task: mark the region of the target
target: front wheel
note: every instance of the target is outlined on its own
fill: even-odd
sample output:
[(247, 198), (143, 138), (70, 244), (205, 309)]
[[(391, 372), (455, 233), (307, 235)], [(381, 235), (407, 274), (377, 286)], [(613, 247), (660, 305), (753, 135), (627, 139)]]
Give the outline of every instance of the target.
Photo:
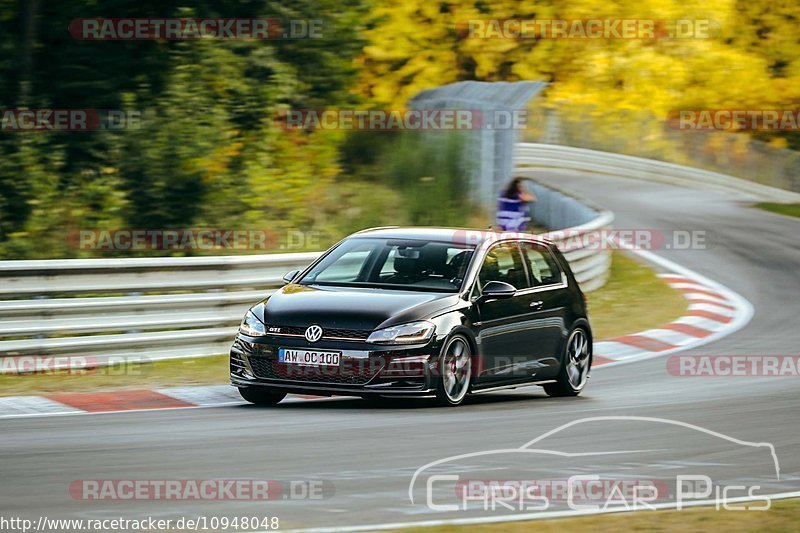
[(446, 341), (442, 349), (439, 361), (439, 371), (436, 380), (436, 401), (439, 406), (454, 406), (460, 404), (468, 393), (472, 376), (472, 352), (468, 340), (461, 335), (454, 335)]
[(573, 330), (569, 336), (565, 348), (564, 358), (555, 383), (544, 385), (545, 392), (550, 396), (577, 396), (585, 386), (588, 379), (591, 363), (591, 353), (589, 337), (585, 329), (578, 327)]
[(286, 396), (286, 392), (278, 392), (259, 387), (238, 387), (239, 392), (243, 399), (252, 404), (266, 406), (272, 406), (277, 404)]

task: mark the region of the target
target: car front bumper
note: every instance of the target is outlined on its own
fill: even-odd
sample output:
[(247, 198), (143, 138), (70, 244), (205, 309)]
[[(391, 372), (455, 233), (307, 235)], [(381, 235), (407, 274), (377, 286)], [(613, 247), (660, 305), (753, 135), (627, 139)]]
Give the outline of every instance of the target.
[(411, 397), (426, 397), (435, 394), (434, 377), (437, 373), (438, 355), (441, 341), (434, 339), (423, 345), (379, 346), (363, 342), (337, 341), (321, 341), (313, 344), (313, 350), (340, 352), (340, 365), (335, 367), (309, 367), (278, 362), (278, 348), (312, 349), (304, 339), (281, 337), (250, 337), (239, 333), (236, 338), (230, 351), (230, 376), (232, 385), (238, 387), (261, 387), (292, 393), (331, 396), (337, 395)]

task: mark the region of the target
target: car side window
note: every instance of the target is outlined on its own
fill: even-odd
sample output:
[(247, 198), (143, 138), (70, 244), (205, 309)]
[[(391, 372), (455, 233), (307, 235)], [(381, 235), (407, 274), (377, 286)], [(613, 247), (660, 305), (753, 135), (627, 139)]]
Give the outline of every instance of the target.
[(553, 256), (551, 251), (545, 246), (530, 242), (522, 242), (522, 249), (531, 274), (533, 287), (561, 283), (561, 272), (557, 262)]
[(519, 289), (527, 287), (527, 283), (522, 258), (516, 243), (501, 243), (491, 248), (487, 253), (478, 276), (478, 283), (480, 288), (490, 281), (498, 281), (508, 283)]

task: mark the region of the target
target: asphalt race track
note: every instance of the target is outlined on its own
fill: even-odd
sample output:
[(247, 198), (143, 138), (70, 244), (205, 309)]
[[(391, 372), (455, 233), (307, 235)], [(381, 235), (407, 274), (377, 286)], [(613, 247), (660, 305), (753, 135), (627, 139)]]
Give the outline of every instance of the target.
[[(437, 409), (416, 401), (413, 406), (375, 405), (354, 399), (295, 402), (272, 408), (242, 406), (0, 420), (0, 498), (3, 515), (63, 518), (221, 516), (279, 516), (282, 528), (324, 528), (515, 514), (507, 508), (436, 511), (426, 506), (424, 484), (414, 487), (415, 503), (409, 500), (409, 484), (417, 468), (449, 456), (507, 448), (507, 460), (494, 455), (461, 458), (453, 465), (440, 464), (433, 469), (438, 474), (460, 473), (462, 479), (565, 478), (577, 474), (667, 479), (675, 472), (713, 472), (713, 480), (748, 487), (759, 485), (764, 493), (800, 491), (800, 389), (797, 377), (679, 377), (668, 374), (664, 358), (597, 369), (581, 398), (549, 399), (538, 387), (476, 396), (457, 409)], [(707, 231), (710, 247), (705, 250), (656, 250), (658, 254), (732, 288), (751, 302), (756, 314), (744, 330), (689, 353), (719, 355), (798, 355), (800, 303), (800, 221), (748, 208), (738, 193), (678, 188), (669, 185), (606, 177), (552, 175), (542, 176), (544, 182), (574, 192), (616, 213), (616, 228)], [(281, 498), (274, 501), (83, 501), (69, 496), (70, 482), (84, 479), (209, 479), (255, 478), (288, 481), (324, 481), (323, 499)], [(652, 420), (612, 419), (587, 420), (543, 438), (535, 447), (558, 451), (563, 455), (515, 454), (512, 450), (561, 425), (591, 417), (649, 417), (681, 422), (747, 442), (773, 444), (780, 471), (778, 476), (766, 448), (752, 447), (685, 427)], [(562, 501), (551, 510), (564, 508)]]

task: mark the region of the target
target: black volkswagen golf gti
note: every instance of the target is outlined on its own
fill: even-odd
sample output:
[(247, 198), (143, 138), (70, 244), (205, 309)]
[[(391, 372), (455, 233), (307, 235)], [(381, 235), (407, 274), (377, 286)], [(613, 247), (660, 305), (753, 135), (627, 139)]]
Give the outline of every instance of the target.
[(366, 398), (405, 397), (431, 397), (440, 405), (458, 405), (468, 394), (538, 384), (551, 396), (573, 396), (579, 394), (588, 380), (592, 359), (592, 336), (584, 297), (564, 257), (554, 245), (533, 235), (455, 229), (394, 227), (365, 230), (352, 235), (332, 247), (303, 271), (291, 271), (284, 278), (287, 284), (251, 308), (244, 317), (230, 353), (231, 382), (248, 402), (267, 405), (277, 404), (288, 393), (359, 396)]

